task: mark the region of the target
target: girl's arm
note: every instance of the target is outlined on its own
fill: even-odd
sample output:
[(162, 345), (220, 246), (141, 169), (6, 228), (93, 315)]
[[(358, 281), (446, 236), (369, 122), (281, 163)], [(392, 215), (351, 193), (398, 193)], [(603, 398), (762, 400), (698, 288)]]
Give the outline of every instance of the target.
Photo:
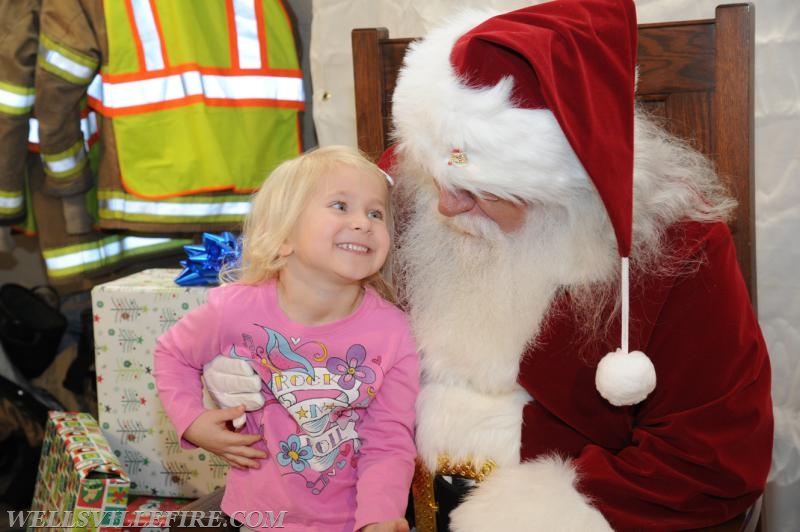
[(414, 440), (415, 403), (419, 389), (419, 360), (415, 345), (409, 333), (401, 344), (397, 361), (386, 373), (382, 386), (364, 413), (358, 436), (362, 439), (361, 455), (358, 462), (357, 504), (355, 529), (373, 530), (366, 525), (383, 526), (374, 530), (408, 530), (403, 528), (391, 528), (401, 524), (407, 503), (409, 490), (413, 475), (416, 452)]
[(244, 411), (239, 406), (220, 410), (206, 410), (202, 398), (203, 394), (201, 376), (204, 365), (221, 353), (219, 342), (219, 332), (221, 296), (220, 289), (212, 289), (209, 294), (208, 302), (186, 314), (164, 334), (157, 341), (154, 358), (154, 375), (160, 398), (181, 439), (181, 446), (190, 448), (196, 445), (216, 454), (226, 460), (234, 467), (257, 467), (256, 458), (263, 458), (265, 453), (250, 446), (261, 438), (257, 435), (239, 434), (229, 429), (227, 423), (240, 415)]
[[(154, 354), (154, 376), (158, 391), (158, 395), (170, 419), (175, 426), (179, 436), (183, 439), (186, 430), (204, 411), (201, 375), (203, 365), (220, 352), (218, 329), (218, 313), (214, 289), (209, 294), (208, 302), (188, 312), (163, 334), (158, 338)], [(182, 439), (182, 446), (191, 447)]]

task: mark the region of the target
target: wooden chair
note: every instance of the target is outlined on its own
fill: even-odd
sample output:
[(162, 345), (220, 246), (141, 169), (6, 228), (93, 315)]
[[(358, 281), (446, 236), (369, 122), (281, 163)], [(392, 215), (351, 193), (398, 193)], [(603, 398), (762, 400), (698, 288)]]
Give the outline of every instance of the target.
[[(638, 54), (640, 75), (637, 98), (652, 114), (663, 118), (668, 129), (674, 134), (690, 141), (692, 145), (712, 159), (739, 203), (731, 225), (739, 262), (755, 309), (756, 303), (756, 280), (754, 214), (754, 67), (754, 8), (752, 4), (733, 4), (716, 7), (715, 19), (640, 25)], [(352, 33), (358, 147), (375, 160), (388, 145), (391, 128), (391, 100), (399, 67), (411, 38), (390, 38), (386, 28), (354, 29)]]
[[(749, 3), (717, 6), (714, 19), (646, 24), (639, 25), (639, 81), (636, 99), (654, 115), (661, 118), (670, 132), (689, 141), (693, 146), (713, 160), (719, 173), (726, 181), (738, 204), (730, 225), (737, 251), (737, 258), (755, 309), (757, 300), (756, 283), (754, 195), (754, 6)], [(352, 30), (357, 136), (359, 148), (375, 161), (389, 145), (392, 127), (391, 104), (398, 72), (407, 47), (414, 38), (390, 38), (386, 28), (367, 28)], [(740, 516), (724, 524), (702, 530), (710, 532), (766, 530), (763, 513), (759, 520), (760, 500), (749, 515)]]

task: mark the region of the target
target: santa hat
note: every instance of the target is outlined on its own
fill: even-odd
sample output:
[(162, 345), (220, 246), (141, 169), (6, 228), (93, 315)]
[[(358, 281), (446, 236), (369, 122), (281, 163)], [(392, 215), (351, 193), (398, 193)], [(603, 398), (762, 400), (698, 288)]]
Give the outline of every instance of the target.
[[(613, 405), (629, 405), (641, 401), (655, 388), (655, 372), (651, 362), (641, 351), (628, 352), (628, 257), (631, 251), (633, 176), (633, 123), (637, 28), (633, 0), (557, 0), (486, 18), (487, 12), (462, 14), (412, 46), (399, 77), (393, 101), (393, 117), (402, 152), (421, 164), (443, 186), (492, 193), (503, 198), (540, 199), (563, 197), (593, 184), (603, 202), (615, 234), (621, 261), (622, 293), (622, 320), (621, 347), (603, 358), (596, 369), (596, 388)], [(555, 178), (564, 175), (584, 175), (586, 180)], [(577, 165), (583, 167), (564, 172), (565, 165)]]

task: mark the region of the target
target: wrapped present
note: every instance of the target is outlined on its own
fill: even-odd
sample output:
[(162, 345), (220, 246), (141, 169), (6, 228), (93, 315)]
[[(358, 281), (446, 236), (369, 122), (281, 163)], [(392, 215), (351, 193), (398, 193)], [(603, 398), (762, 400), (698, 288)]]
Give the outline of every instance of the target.
[(187, 312), (205, 302), (209, 287), (183, 287), (175, 284), (178, 269), (149, 269), (96, 287), (92, 290), (99, 421), (102, 430), (131, 479), (131, 493), (141, 495), (196, 498), (207, 494), (224, 485), (228, 463), (215, 455), (200, 449), (189, 450), (181, 448), (179, 438), (158, 397), (152, 373), (154, 348), (158, 337)]
[[(101, 525), (116, 526), (122, 521), (127, 504), (129, 480), (122, 467), (99, 428), (95, 419), (87, 413), (50, 411), (44, 439), (31, 511), (46, 512), (52, 517), (43, 528), (49, 530), (97, 531)], [(41, 526), (34, 530), (42, 530)]]
[(128, 502), (127, 511), (119, 527), (102, 527), (99, 532), (169, 532), (169, 512), (180, 511), (181, 508), (190, 503), (193, 499), (142, 496), (132, 495)]

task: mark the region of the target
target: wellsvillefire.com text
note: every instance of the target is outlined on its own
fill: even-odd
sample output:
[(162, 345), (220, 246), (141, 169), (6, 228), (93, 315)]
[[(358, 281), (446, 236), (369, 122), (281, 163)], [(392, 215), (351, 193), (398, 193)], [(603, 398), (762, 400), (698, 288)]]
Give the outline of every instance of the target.
[(220, 511), (136, 511), (132, 512), (122, 511), (88, 511), (82, 510), (77, 512), (67, 511), (8, 511), (11, 528), (51, 528), (60, 529), (77, 527), (81, 528), (92, 527), (96, 529), (102, 526), (107, 528), (152, 527), (164, 527), (168, 525), (179, 528), (212, 527), (219, 527), (229, 524), (233, 526), (245, 525), (249, 528), (284, 528), (283, 521), (287, 512), (259, 511), (248, 512), (236, 511), (230, 517)]

